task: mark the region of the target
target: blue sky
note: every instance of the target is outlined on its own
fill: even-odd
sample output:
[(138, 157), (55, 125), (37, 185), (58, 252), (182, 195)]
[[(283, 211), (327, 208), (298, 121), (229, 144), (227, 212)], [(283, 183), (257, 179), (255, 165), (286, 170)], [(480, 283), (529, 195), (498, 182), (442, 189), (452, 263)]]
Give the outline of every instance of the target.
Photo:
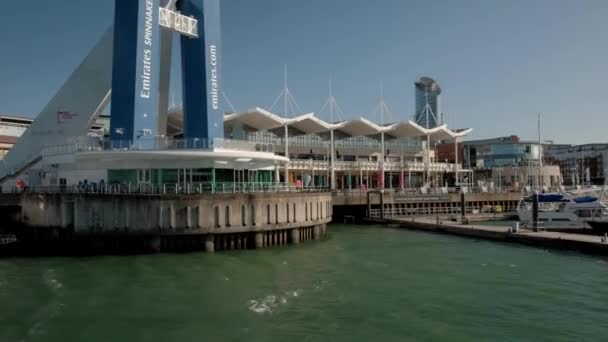
[[(284, 64), (288, 66), (289, 86), (303, 111), (318, 111), (326, 100), (328, 78), (333, 78), (334, 93), (347, 118), (370, 115), (377, 104), (382, 83), (386, 100), (393, 114), (392, 121), (411, 119), (414, 111), (414, 82), (417, 77), (427, 75), (436, 78), (443, 87), (443, 108), (450, 127), (474, 127), (476, 138), (517, 134), (525, 138), (536, 138), (536, 113), (543, 113), (543, 138), (565, 143), (607, 142), (608, 104), (606, 81), (608, 77), (608, 3), (604, 0), (460, 0), (413, 1), (405, 0), (222, 0), (223, 68), (223, 89), (238, 111), (255, 106), (269, 107), (282, 88)], [(0, 113), (35, 116), (85, 55), (112, 20), (113, 0), (50, 1), (46, 0), (7, 1), (0, 16)]]

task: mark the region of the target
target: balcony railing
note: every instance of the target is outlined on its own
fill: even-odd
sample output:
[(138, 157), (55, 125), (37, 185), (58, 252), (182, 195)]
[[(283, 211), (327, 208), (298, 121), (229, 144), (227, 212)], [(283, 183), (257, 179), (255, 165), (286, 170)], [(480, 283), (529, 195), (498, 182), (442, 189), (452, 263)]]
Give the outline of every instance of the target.
[(71, 185), (30, 186), (23, 188), (5, 186), (1, 188), (3, 193), (58, 193), (81, 194), (104, 194), (127, 195), (191, 195), (213, 193), (252, 193), (275, 192), (312, 192), (329, 191), (328, 187), (320, 186), (303, 186), (287, 185), (283, 183), (258, 183), (218, 182), (214, 183), (210, 182), (203, 182), (199, 183), (186, 183), (179, 184), (175, 183), (153, 184), (142, 183), (102, 184), (95, 183)]
[(43, 156), (47, 156), (80, 152), (109, 151), (155, 150), (207, 150), (220, 149), (246, 151), (272, 152), (272, 148), (259, 143), (251, 142), (251, 141), (216, 138), (210, 140), (197, 138), (185, 139), (159, 138), (153, 138), (149, 139), (142, 139), (135, 142), (130, 140), (119, 140), (107, 141), (92, 139), (84, 142), (44, 147), (42, 153)]
[[(381, 163), (377, 161), (336, 161), (334, 170), (338, 171), (357, 170), (372, 171), (377, 171), (381, 169)], [(291, 159), (289, 165), (289, 169), (300, 170), (328, 170), (331, 164), (328, 160), (319, 160)], [(384, 170), (389, 171), (398, 172), (402, 170), (406, 171), (421, 172), (426, 170), (424, 162), (408, 161), (402, 162), (384, 162)], [(429, 164), (429, 170), (432, 172), (455, 172), (455, 164), (433, 162)], [(461, 173), (467, 170), (460, 169)]]

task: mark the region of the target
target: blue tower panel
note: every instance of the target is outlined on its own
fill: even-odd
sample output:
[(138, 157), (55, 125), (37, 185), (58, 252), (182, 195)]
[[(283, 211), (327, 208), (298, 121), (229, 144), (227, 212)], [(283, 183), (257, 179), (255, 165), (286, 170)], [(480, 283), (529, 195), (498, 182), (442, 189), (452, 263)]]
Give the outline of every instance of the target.
[(160, 0), (115, 0), (114, 32), (114, 46), (112, 76), (112, 99), (110, 124), (111, 128), (111, 137), (113, 141), (128, 141), (143, 148), (153, 148), (154, 139), (157, 135), (158, 103), (158, 86), (160, 55), (160, 35), (158, 22), (159, 4)]
[(219, 107), (220, 97), (220, 72), (221, 50), (220, 19), (220, 0), (182, 0), (179, 4), (181, 13), (193, 17), (198, 20), (199, 39), (195, 39), (183, 36), (181, 38), (182, 78), (184, 121), (184, 136), (189, 139), (196, 138), (210, 140), (224, 137), (223, 114)]

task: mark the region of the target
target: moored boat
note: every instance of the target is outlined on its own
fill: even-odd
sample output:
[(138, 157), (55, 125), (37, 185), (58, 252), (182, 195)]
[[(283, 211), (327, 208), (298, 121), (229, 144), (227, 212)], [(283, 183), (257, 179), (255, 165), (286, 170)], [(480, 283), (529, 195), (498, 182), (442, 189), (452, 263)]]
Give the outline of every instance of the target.
[[(567, 193), (538, 194), (538, 221), (544, 228), (549, 229), (553, 228), (560, 229), (573, 229), (590, 228), (589, 220), (595, 219), (603, 217), (607, 214), (608, 208), (599, 198), (592, 196), (585, 196), (575, 197), (571, 194)], [(533, 196), (527, 196), (521, 200), (517, 210), (520, 222), (525, 226), (533, 224)]]

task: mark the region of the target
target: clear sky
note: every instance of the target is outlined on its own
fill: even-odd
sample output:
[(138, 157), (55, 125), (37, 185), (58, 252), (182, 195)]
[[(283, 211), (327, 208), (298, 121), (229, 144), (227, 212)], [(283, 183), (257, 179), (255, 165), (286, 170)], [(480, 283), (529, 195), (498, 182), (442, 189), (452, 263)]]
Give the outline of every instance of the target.
[[(238, 111), (255, 106), (269, 107), (282, 88), (284, 64), (288, 66), (289, 86), (303, 111), (319, 111), (327, 96), (328, 78), (333, 78), (334, 93), (347, 118), (370, 115), (377, 104), (382, 82), (386, 101), (393, 112), (392, 121), (411, 119), (414, 112), (414, 80), (423, 74), (437, 79), (443, 89), (443, 108), (450, 127), (474, 127), (473, 139), (517, 134), (524, 138), (536, 138), (536, 114), (543, 113), (543, 138), (565, 143), (608, 142), (608, 85), (608, 2), (604, 0), (446, 0), (424, 1), (396, 0), (222, 0), (223, 68), (223, 89)], [(26, 1), (5, 1), (0, 16), (0, 113), (35, 116), (92, 47), (105, 28), (111, 24), (114, 0), (30, 0)]]

